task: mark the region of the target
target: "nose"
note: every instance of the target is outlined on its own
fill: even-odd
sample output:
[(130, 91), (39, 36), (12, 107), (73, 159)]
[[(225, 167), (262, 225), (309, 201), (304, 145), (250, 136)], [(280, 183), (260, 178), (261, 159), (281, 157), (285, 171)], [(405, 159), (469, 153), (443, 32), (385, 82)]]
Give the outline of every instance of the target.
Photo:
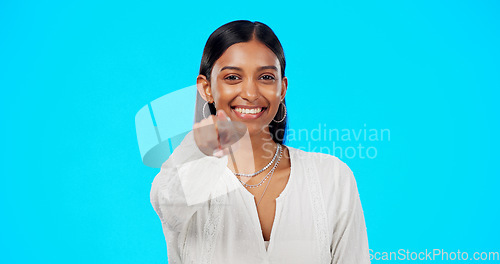
[(242, 83), (242, 85), (240, 93), (240, 97), (251, 102), (255, 101), (259, 96), (259, 91), (258, 86), (255, 82), (255, 81), (250, 78), (247, 81)]

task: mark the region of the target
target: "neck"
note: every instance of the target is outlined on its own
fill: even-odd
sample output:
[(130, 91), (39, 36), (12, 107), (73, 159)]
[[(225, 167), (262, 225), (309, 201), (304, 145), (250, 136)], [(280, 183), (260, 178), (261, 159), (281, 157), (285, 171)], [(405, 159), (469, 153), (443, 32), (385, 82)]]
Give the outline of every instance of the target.
[(251, 135), (247, 133), (239, 142), (236, 147), (229, 156), (228, 162), (228, 166), (233, 172), (249, 174), (259, 170), (269, 163), (272, 159), (277, 149), (277, 144), (272, 139), (270, 133), (261, 132), (261, 133)]

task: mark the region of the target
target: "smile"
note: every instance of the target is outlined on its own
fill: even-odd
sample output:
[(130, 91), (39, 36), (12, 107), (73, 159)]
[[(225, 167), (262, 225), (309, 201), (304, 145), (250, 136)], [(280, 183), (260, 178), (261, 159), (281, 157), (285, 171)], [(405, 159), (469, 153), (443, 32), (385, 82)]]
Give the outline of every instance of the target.
[(262, 108), (242, 108), (236, 107), (235, 110), (236, 111), (240, 113), (247, 114), (255, 114), (259, 113), (264, 109)]
[(244, 119), (254, 119), (260, 117), (262, 114), (267, 108), (268, 107), (257, 107), (239, 106), (233, 106), (231, 108), (238, 117)]

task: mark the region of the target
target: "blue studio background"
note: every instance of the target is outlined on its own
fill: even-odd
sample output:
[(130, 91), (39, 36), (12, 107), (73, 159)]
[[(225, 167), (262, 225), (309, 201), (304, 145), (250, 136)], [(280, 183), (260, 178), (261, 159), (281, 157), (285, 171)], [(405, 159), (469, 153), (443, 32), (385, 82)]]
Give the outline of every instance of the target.
[[(388, 129), (391, 137), (383, 140), (341, 140), (334, 143), (344, 149), (361, 144), (376, 149), (376, 157), (368, 158), (359, 155), (342, 158), (355, 173), (366, 219), (370, 247), (375, 252), (406, 250), (413, 252), (437, 249), (449, 252), (500, 252), (500, 229), (498, 148), (499, 111), (497, 107), (500, 85), (500, 3), (496, 1), (360, 1), (297, 2), (249, 1), (244, 2), (120, 1), (18, 1), (2, 0), (0, 4), (0, 102), (2, 150), (0, 188), (0, 263), (166, 263), (167, 253), (160, 222), (149, 202), (150, 184), (159, 170), (147, 167), (141, 162), (135, 131), (134, 116), (141, 107), (166, 93), (195, 84), (203, 47), (211, 32), (226, 22), (241, 19), (265, 22), (276, 32), (285, 49), (289, 82), (287, 97), (290, 128), (312, 130), (320, 126), (358, 131)], [(295, 147), (333, 146), (331, 141), (312, 141), (303, 139), (289, 142)], [(373, 263), (405, 263), (409, 261), (374, 261)], [(441, 263), (437, 261), (415, 261), (417, 263)]]

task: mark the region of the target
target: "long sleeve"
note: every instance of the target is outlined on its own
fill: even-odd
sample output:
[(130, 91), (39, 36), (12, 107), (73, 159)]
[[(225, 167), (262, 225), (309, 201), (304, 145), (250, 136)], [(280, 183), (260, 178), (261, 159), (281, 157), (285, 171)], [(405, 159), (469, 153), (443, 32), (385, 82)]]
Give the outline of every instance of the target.
[(179, 146), (175, 150), (171, 156), (162, 166), (160, 171), (153, 181), (150, 196), (152, 206), (158, 215), (162, 223), (172, 231), (180, 232), (184, 229), (195, 212), (208, 204), (218, 186), (223, 180), (223, 175), (226, 168), (227, 160), (226, 156), (219, 158), (206, 155), (199, 150), (194, 140), (193, 133), (191, 130), (186, 136)]
[(369, 254), (369, 250), (367, 234), (364, 216), (355, 179), (351, 170), (344, 164), (340, 171), (346, 175), (346, 180), (344, 183), (342, 188), (345, 193), (344, 213), (339, 219), (338, 225), (334, 234), (334, 237), (332, 245), (332, 264), (363, 264), (370, 263)]

